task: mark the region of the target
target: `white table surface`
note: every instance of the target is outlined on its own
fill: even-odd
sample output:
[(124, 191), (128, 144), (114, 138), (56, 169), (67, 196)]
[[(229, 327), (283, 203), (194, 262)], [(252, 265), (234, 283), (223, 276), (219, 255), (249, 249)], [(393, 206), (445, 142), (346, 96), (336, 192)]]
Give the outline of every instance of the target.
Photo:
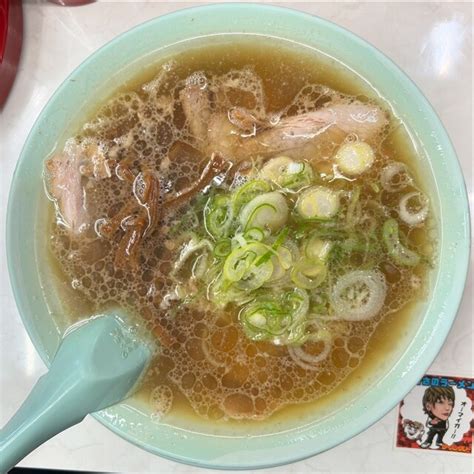
[[(18, 407), (36, 380), (46, 370), (22, 326), (13, 298), (7, 274), (4, 237), (7, 200), (12, 174), (23, 143), (35, 119), (55, 89), (75, 67), (98, 48), (122, 32), (146, 20), (197, 3), (181, 2), (102, 2), (82, 7), (66, 8), (38, 1), (26, 0), (24, 4), (24, 43), (19, 72), (10, 97), (0, 117), (0, 408), (0, 425), (4, 424)], [(325, 18), (345, 27), (371, 42), (406, 71), (430, 100), (447, 129), (456, 149), (463, 168), (472, 208), (472, 7), (471, 3), (333, 3), (306, 2), (302, 3), (281, 3)], [(397, 414), (394, 409), (371, 428), (340, 446), (305, 461), (270, 470), (276, 472), (393, 472), (465, 473), (472, 472), (472, 459), (466, 455), (393, 448)], [(32, 467), (127, 472), (191, 473), (203, 470), (171, 462), (152, 455), (133, 446), (113, 434), (89, 416), (85, 421), (50, 440), (25, 459), (20, 465)], [(473, 339), (472, 312), (473, 287), (471, 271), (459, 314), (443, 348), (431, 367), (431, 373), (473, 376), (472, 343)]]

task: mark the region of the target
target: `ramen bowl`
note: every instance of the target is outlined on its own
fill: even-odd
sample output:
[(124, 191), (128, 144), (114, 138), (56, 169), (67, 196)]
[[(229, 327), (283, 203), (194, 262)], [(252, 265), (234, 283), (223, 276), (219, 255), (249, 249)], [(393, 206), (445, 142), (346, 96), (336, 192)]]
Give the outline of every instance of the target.
[(420, 379), (439, 351), (455, 318), (465, 284), (469, 250), (469, 220), (467, 199), (462, 175), (454, 150), (438, 117), (420, 91), (400, 69), (374, 47), (340, 27), (316, 17), (286, 9), (254, 4), (224, 4), (188, 9), (154, 19), (119, 36), (88, 58), (60, 86), (39, 116), (24, 146), (14, 175), (8, 207), (7, 228), (8, 265), (14, 294), (24, 325), (43, 360), (48, 364), (58, 345), (64, 327), (50, 315), (60, 313), (61, 302), (53, 287), (47, 284), (48, 269), (44, 254), (47, 219), (42, 177), (43, 161), (60, 139), (87, 115), (90, 105), (105, 97), (135, 71), (158, 57), (165, 57), (186, 48), (190, 40), (213, 41), (232, 40), (232, 35), (251, 35), (277, 38), (330, 57), (356, 72), (393, 107), (394, 112), (410, 133), (419, 155), (418, 165), (431, 192), (433, 213), (438, 226), (438, 247), (436, 264), (430, 275), (429, 296), (417, 304), (415, 321), (406, 327), (406, 334), (372, 372), (363, 385), (354, 388), (348, 397), (332, 397), (330, 402), (314, 412), (310, 410), (290, 422), (281, 419), (259, 425), (249, 430), (236, 427), (233, 432), (223, 432), (219, 427), (186, 425), (179, 420), (153, 421), (143, 401), (132, 399), (93, 415), (97, 420), (128, 441), (155, 454), (180, 462), (221, 469), (249, 469), (275, 466), (303, 459), (333, 447), (364, 430), (392, 409)]

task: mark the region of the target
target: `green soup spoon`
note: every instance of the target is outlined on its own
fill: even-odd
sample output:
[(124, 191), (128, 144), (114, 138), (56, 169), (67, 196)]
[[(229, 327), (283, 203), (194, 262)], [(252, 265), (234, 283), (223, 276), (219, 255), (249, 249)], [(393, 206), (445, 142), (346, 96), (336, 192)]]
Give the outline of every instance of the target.
[(28, 454), (40, 445), (60, 432), (82, 421), (87, 414), (106, 408), (130, 396), (136, 388), (148, 365), (152, 352), (151, 345), (137, 338), (119, 310), (105, 315), (95, 316), (72, 327), (65, 335), (55, 355), (48, 372), (39, 379), (27, 398), (13, 417), (0, 432), (0, 473), (6, 473)]

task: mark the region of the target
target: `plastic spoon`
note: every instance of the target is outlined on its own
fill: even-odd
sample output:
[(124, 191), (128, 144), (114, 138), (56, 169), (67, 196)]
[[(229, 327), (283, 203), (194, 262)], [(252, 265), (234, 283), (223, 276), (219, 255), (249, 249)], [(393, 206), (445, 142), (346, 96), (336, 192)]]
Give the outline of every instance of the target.
[(144, 371), (151, 357), (150, 347), (144, 341), (137, 341), (130, 332), (117, 311), (117, 313), (94, 317), (75, 327), (64, 337), (48, 372), (40, 378), (25, 401), (13, 417), (0, 432), (0, 473), (7, 472), (29, 453), (44, 442), (67, 428), (80, 422), (88, 414), (109, 407), (130, 395)]

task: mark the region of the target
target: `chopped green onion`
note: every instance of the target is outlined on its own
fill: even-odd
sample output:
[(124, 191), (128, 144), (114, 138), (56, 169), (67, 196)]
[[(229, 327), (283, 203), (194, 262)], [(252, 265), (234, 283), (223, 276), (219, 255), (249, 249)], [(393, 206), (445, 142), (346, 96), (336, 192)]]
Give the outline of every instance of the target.
[(311, 165), (307, 163), (303, 162), (292, 162), (287, 168), (285, 172), (281, 177), (279, 181), (280, 186), (287, 189), (301, 189), (302, 187), (310, 185), (313, 179), (313, 171)]
[(285, 228), (284, 228), (279, 234), (272, 245), (271, 249), (265, 254), (257, 261), (256, 265), (259, 265), (267, 261), (274, 255), (278, 256), (278, 252), (274, 252), (279, 249), (279, 248), (284, 242), (289, 232), (289, 229)]
[(380, 175), (380, 179), (383, 189), (389, 192), (398, 192), (404, 189), (409, 185), (413, 184), (413, 180), (409, 172), (408, 167), (404, 163), (398, 162), (391, 162), (383, 168)]
[(313, 171), (311, 165), (305, 162), (301, 162), (295, 161), (288, 157), (284, 156), (279, 156), (281, 157), (272, 158), (264, 164), (260, 172), (260, 176), (265, 179), (273, 182), (282, 187), (290, 190), (299, 189), (310, 184), (313, 179)]
[[(293, 256), (291, 252), (288, 248), (282, 246), (273, 254), (270, 252), (266, 253), (271, 257), (273, 265), (273, 272), (271, 278), (268, 280), (267, 285), (271, 283), (277, 282), (286, 281), (287, 272), (291, 267), (293, 263)], [(289, 283), (289, 277), (288, 280)]]
[(304, 241), (303, 246), (303, 252), (308, 259), (314, 261), (318, 261), (325, 262), (327, 259), (332, 248), (334, 244), (331, 240), (323, 240), (314, 234)]
[(353, 229), (356, 224), (360, 221), (362, 211), (361, 206), (359, 201), (361, 189), (360, 186), (356, 186), (351, 193), (349, 204), (347, 210), (346, 221), (348, 229)]
[(272, 246), (273, 249), (276, 250), (284, 243), (289, 233), (289, 229), (287, 228), (283, 228), (285, 229), (282, 229), (276, 238)]
[[(333, 335), (327, 328), (322, 327), (317, 317), (309, 319), (306, 324), (304, 337), (300, 341), (298, 346), (293, 345), (288, 348), (288, 352), (291, 358), (301, 367), (306, 370), (318, 370), (318, 364), (324, 360), (329, 356), (332, 345)], [(305, 351), (303, 344), (307, 342), (323, 342), (323, 350), (317, 354), (313, 354)]]
[(257, 266), (259, 266), (267, 262), (271, 259), (272, 255), (274, 255), (274, 251), (271, 249), (270, 249), (258, 259), (255, 264)]
[[(269, 203), (262, 203), (253, 209), (250, 216), (246, 222), (245, 229), (247, 226), (252, 224), (254, 220), (258, 221), (259, 225), (270, 213), (276, 213), (277, 211), (276, 207)], [(258, 216), (261, 211), (264, 217)]]
[(389, 219), (384, 224), (382, 234), (383, 232), (383, 239), (389, 255), (396, 263), (405, 266), (416, 266), (420, 261), (420, 257), (417, 253), (403, 245), (400, 241), (398, 222), (394, 219)]
[(347, 237), (347, 230), (343, 229), (338, 226), (323, 226), (324, 223), (329, 224), (333, 221), (326, 222), (320, 221), (306, 221), (304, 222), (300, 222), (296, 228), (294, 235), (297, 239), (303, 238), (309, 235), (325, 240), (342, 240)]
[(253, 227), (249, 229), (244, 233), (244, 238), (248, 241), (262, 241), (265, 237), (265, 233), (261, 228), (257, 227)]
[(294, 163), (292, 159), (288, 157), (284, 156), (280, 156), (271, 159), (266, 162), (262, 167), (259, 174), (263, 179), (267, 180), (272, 181), (279, 184), (280, 177), (291, 163)]
[(311, 300), (312, 304), (310, 310), (311, 314), (327, 314), (328, 310), (327, 311), (328, 301), (328, 296), (325, 290), (321, 291), (321, 286), (319, 289), (315, 290), (311, 293)]
[(207, 286), (207, 298), (220, 308), (224, 308), (229, 303), (234, 303), (238, 305), (242, 305), (252, 301), (255, 297), (251, 292), (241, 289), (225, 280), (222, 274), (220, 274), (209, 282)]
[[(190, 257), (198, 252), (199, 252), (198, 257), (203, 254), (207, 263), (207, 255), (209, 251), (212, 251), (212, 244), (206, 239), (202, 239), (200, 240), (196, 237), (192, 237), (183, 247), (181, 251), (178, 259), (175, 263), (172, 271), (172, 275), (177, 275), (185, 265)], [(192, 272), (196, 271), (195, 270), (194, 265)]]
[(428, 215), (429, 210), (428, 203), (428, 199), (421, 193), (416, 191), (407, 194), (402, 197), (399, 204), (399, 213), (400, 219), (410, 226), (415, 226), (424, 222)]
[(339, 169), (345, 174), (351, 176), (359, 175), (366, 171), (371, 167), (375, 160), (375, 153), (370, 145), (361, 141), (351, 143), (347, 143), (341, 146), (334, 157)]
[(257, 264), (260, 257), (266, 253), (270, 248), (264, 244), (258, 243), (251, 243), (242, 247), (236, 249), (225, 259), (223, 270), (223, 275), (226, 280), (232, 283), (238, 283), (239, 288), (243, 289), (252, 290), (256, 289), (263, 285), (271, 276), (273, 272), (273, 263), (269, 260)]
[[(204, 294), (214, 306), (224, 309), (228, 303), (240, 307), (239, 320), (246, 335), (253, 340), (289, 345), (288, 352), (304, 369), (315, 370), (328, 355), (334, 338), (334, 325), (347, 326), (336, 320), (361, 321), (376, 317), (383, 307), (388, 285), (383, 274), (378, 270), (380, 263), (389, 258), (396, 264), (414, 266), (426, 259), (407, 247), (406, 238), (399, 233), (399, 222), (417, 226), (426, 219), (424, 197), (417, 192), (410, 192), (400, 201), (399, 218), (386, 220), (380, 233), (381, 222), (394, 211), (393, 204), (382, 205), (378, 193), (386, 191), (384, 180), (390, 168), (382, 174), (380, 183), (338, 180), (332, 184), (322, 185), (314, 177), (310, 163), (281, 156), (270, 160), (251, 174), (258, 177), (239, 187), (226, 188), (226, 184), (201, 198), (198, 209), (192, 204), (194, 215), (193, 227), (204, 226), (210, 237), (203, 239), (201, 235), (184, 232), (172, 242), (174, 248), (187, 240), (170, 276), (176, 283), (175, 293), (182, 302), (190, 302), (196, 293)], [(339, 149), (338, 166), (332, 165), (351, 177), (360, 174), (372, 165), (369, 145), (358, 142)], [(305, 342), (324, 342), (322, 353), (313, 354)], [(390, 182), (391, 190), (398, 182), (398, 177), (393, 175)]]
[(272, 192), (257, 196), (245, 205), (241, 210), (239, 218), (241, 224), (245, 230), (249, 229), (253, 227), (265, 228), (271, 231), (275, 231), (279, 229), (286, 223), (288, 216), (288, 206), (285, 199), (281, 193), (277, 192)]
[(258, 341), (269, 340), (276, 344), (295, 344), (303, 338), (304, 334), (306, 317), (309, 307), (309, 298), (307, 294), (304, 290), (295, 290), (286, 293), (281, 296), (277, 295), (269, 295), (261, 297), (250, 303), (240, 312), (239, 317), (245, 332), (250, 339)]
[(206, 204), (204, 211), (205, 220), (204, 221), (207, 232), (213, 237), (217, 239), (225, 237), (229, 234), (233, 216), (232, 210), (230, 206), (230, 198), (225, 195), (217, 195), (210, 198)]
[(379, 193), (380, 192), (380, 188), (378, 184), (374, 182), (370, 182), (370, 186), (375, 193)]
[(328, 188), (320, 186), (314, 186), (303, 191), (299, 197), (296, 207), (296, 210), (303, 219), (327, 220), (335, 216), (339, 209), (339, 197), (338, 193)]
[(317, 262), (302, 258), (293, 268), (291, 271), (291, 278), (292, 280), (298, 288), (309, 289), (314, 289), (321, 285), (326, 278), (327, 274), (327, 267), (321, 262)]
[(231, 240), (231, 245), (232, 249), (239, 247), (243, 247), (248, 244), (247, 240), (243, 234), (239, 232), (234, 235)]
[(232, 197), (232, 209), (234, 214), (237, 214), (243, 206), (249, 202), (254, 198), (259, 195), (270, 192), (272, 189), (271, 184), (264, 180), (260, 180), (252, 180), (241, 186), (235, 191)]
[(231, 240), (229, 239), (222, 239), (215, 244), (214, 249), (214, 255), (219, 258), (228, 256), (231, 252), (232, 249), (231, 244)]
[(288, 270), (291, 266), (293, 262), (293, 256), (291, 252), (288, 248), (282, 246), (277, 249), (277, 253), (276, 257), (278, 258), (279, 263), (284, 270)]
[(383, 307), (387, 291), (385, 276), (380, 271), (371, 271), (358, 270), (347, 273), (339, 278), (334, 286), (331, 293), (331, 305), (334, 311), (334, 318), (352, 321), (360, 321), (372, 318), (378, 314)]

